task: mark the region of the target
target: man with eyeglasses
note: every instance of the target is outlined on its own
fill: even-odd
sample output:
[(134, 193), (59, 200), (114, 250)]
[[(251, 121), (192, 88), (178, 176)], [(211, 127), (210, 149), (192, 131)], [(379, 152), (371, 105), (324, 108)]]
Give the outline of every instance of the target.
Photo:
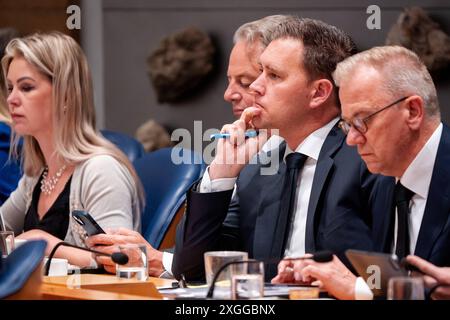
[[(412, 253), (439, 266), (450, 266), (450, 132), (449, 128), (441, 123), (438, 101), (435, 87), (428, 71), (417, 55), (405, 48), (388, 46), (373, 48), (353, 56), (339, 63), (333, 75), (336, 84), (339, 88), (339, 95), (342, 106), (342, 120), (339, 125), (347, 135), (347, 143), (352, 146), (356, 146), (360, 155), (371, 172), (394, 177), (397, 183), (379, 190), (391, 196), (393, 210), (374, 220), (376, 250), (394, 253), (401, 259)], [(357, 280), (336, 257), (332, 262), (320, 265), (311, 261), (295, 263), (294, 270), (296, 279), (309, 281), (313, 279), (320, 280), (328, 292), (341, 299), (354, 299), (356, 293), (363, 289), (365, 283)], [(421, 267), (422, 260), (408, 257), (409, 261)]]
[[(373, 250), (371, 227), (375, 206), (385, 202), (372, 193), (375, 176), (370, 174), (356, 149), (345, 145), (345, 137), (337, 125), (340, 112), (338, 95), (331, 76), (337, 63), (355, 52), (354, 42), (342, 31), (321, 21), (304, 18), (291, 17), (267, 34), (270, 41), (259, 58), (261, 72), (249, 87), (253, 90), (254, 104), (243, 112), (240, 119), (222, 128), (222, 133), (228, 133), (230, 137), (219, 141), (215, 158), (205, 173), (201, 182), (194, 185), (188, 193), (186, 213), (178, 228), (173, 270), (175, 277), (179, 279), (183, 273), (187, 280), (201, 279), (204, 272), (203, 255), (205, 251), (222, 250), (238, 250), (248, 252), (249, 257), (267, 262), (264, 276), (270, 281), (277, 273), (277, 265), (269, 262), (288, 256), (299, 256), (321, 250), (331, 250), (342, 257), (346, 249)], [(269, 175), (263, 175), (266, 163), (248, 163), (264, 140), (261, 136), (245, 138), (245, 131), (250, 128), (267, 129), (279, 129), (279, 134), (286, 141), (275, 150), (271, 150), (272, 158), (278, 160), (279, 166)], [(234, 188), (236, 197), (230, 201)]]

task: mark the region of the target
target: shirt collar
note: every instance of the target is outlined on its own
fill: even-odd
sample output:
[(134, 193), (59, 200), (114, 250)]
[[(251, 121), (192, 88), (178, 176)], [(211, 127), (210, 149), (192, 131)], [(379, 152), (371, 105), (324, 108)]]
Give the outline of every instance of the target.
[[(339, 120), (339, 117), (336, 117), (324, 126), (316, 130), (306, 137), (297, 147), (295, 151), (303, 154), (317, 161), (322, 147), (328, 135), (331, 130)], [(293, 152), (286, 143), (286, 150), (284, 158), (289, 154)]]
[(435, 130), (426, 143), (407, 168), (400, 179), (401, 184), (421, 197), (425, 199), (428, 197), (428, 192), (432, 176), (435, 161), (439, 144), (441, 138), (443, 125), (441, 123)]

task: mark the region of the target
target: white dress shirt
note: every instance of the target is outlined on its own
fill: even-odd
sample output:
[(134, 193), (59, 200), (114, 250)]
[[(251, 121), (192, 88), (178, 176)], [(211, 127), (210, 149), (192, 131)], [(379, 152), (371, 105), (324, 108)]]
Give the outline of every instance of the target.
[[(284, 256), (300, 256), (305, 254), (305, 247), (306, 225), (307, 213), (312, 186), (313, 179), (320, 151), (325, 140), (331, 130), (340, 118), (335, 118), (322, 127), (313, 132), (302, 141), (295, 151), (304, 154), (308, 157), (301, 172), (299, 174), (294, 205), (294, 222), (288, 238), (288, 243), (285, 250)], [(234, 189), (234, 194), (237, 177), (231, 178), (223, 178), (211, 180), (209, 176), (209, 166), (203, 176), (199, 189), (201, 193), (219, 192)], [(272, 136), (261, 149), (265, 152), (275, 149), (283, 140), (280, 136)], [(166, 270), (171, 270), (171, 266), (173, 255), (165, 252), (163, 255), (163, 264)], [(292, 151), (287, 145), (284, 158)], [(295, 242), (290, 240), (295, 238)]]
[[(410, 213), (408, 216), (408, 221), (409, 237), (410, 241), (409, 246), (411, 253), (415, 252), (416, 245), (422, 221), (426, 205), (431, 180), (439, 143), (441, 139), (443, 125), (441, 123), (435, 130), (426, 143), (407, 168), (400, 179), (397, 178), (404, 187), (414, 192), (414, 194), (410, 202)], [(362, 292), (367, 292), (368, 287), (364, 281), (360, 281), (355, 286), (355, 298), (362, 298)], [(394, 238), (391, 252), (395, 254), (397, 233), (397, 213), (395, 217)]]
[[(431, 180), (437, 152), (442, 133), (442, 123), (436, 129), (430, 138), (405, 171), (400, 180), (401, 185), (414, 192), (414, 194), (410, 202), (410, 213), (408, 216), (408, 224), (410, 244), (410, 253), (415, 252), (415, 249), (419, 232), (425, 209)], [(396, 249), (395, 245), (397, 236), (397, 213), (395, 219), (395, 230), (392, 251), (394, 253)]]
[[(307, 213), (312, 186), (313, 179), (320, 151), (325, 140), (331, 130), (338, 120), (337, 117), (324, 126), (318, 129), (305, 138), (296, 149), (295, 152), (299, 152), (308, 156), (303, 168), (299, 175), (297, 183), (296, 195), (294, 205), (294, 222), (288, 240), (284, 255), (287, 256), (299, 256), (305, 254), (305, 234)], [(208, 170), (205, 171), (200, 188), (200, 192), (215, 192), (229, 190), (235, 187), (236, 178), (230, 178), (210, 180)], [(263, 147), (263, 149), (272, 149), (281, 143), (280, 137), (276, 137), (278, 139), (269, 146), (270, 139)], [(292, 151), (287, 145), (284, 158)], [(295, 242), (290, 240), (295, 238)]]
[[(286, 257), (295, 257), (302, 256), (306, 253), (305, 249), (306, 223), (310, 197), (312, 188), (313, 180), (320, 152), (326, 138), (331, 130), (337, 122), (339, 118), (335, 118), (327, 124), (312, 133), (296, 148), (295, 152), (302, 153), (308, 157), (305, 162), (302, 170), (297, 181), (295, 202), (294, 203), (294, 218), (292, 228), (288, 237), (288, 241), (284, 255)], [(287, 145), (286, 150), (285, 157), (292, 152)]]

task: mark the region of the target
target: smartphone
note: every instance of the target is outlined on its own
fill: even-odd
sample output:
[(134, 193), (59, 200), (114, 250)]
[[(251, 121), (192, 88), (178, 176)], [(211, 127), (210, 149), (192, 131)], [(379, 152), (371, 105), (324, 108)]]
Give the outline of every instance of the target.
[(75, 210), (72, 212), (72, 216), (75, 221), (84, 228), (88, 236), (93, 236), (93, 235), (105, 233), (105, 232), (97, 223), (94, 219), (88, 212), (79, 210)]

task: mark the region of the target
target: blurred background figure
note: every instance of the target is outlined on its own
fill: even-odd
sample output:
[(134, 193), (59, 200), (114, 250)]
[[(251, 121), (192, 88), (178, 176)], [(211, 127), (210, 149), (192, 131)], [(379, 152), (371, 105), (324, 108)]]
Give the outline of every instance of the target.
[(159, 47), (150, 54), (147, 59), (147, 67), (148, 73), (155, 91), (157, 95), (157, 99), (160, 103), (175, 102), (186, 97), (199, 89), (199, 85), (206, 80), (213, 69), (214, 55), (216, 50), (209, 36), (204, 32), (194, 27), (188, 27), (180, 31), (170, 35), (161, 40)]
[[(16, 189), (19, 180), (21, 176), (19, 164), (20, 161), (9, 157), (11, 134), (11, 129), (10, 127), (11, 121), (9, 113), (7, 109), (5, 96), (6, 88), (4, 81), (4, 77), (1, 68), (0, 71), (0, 205), (4, 203), (12, 191)], [(19, 34), (14, 28), (4, 28), (0, 30), (0, 57), (4, 56), (4, 50), (8, 42)]]
[(420, 7), (404, 8), (404, 10), (399, 16), (396, 23), (391, 28), (386, 39), (386, 45), (400, 45), (416, 53), (424, 63), (431, 74), (435, 78), (442, 75), (447, 72), (450, 65), (450, 38), (438, 23), (432, 19), (426, 11)]
[(21, 175), (19, 164), (15, 159), (10, 159), (9, 155), (11, 135), (10, 121), (9, 115), (5, 109), (5, 100), (2, 92), (0, 92), (0, 205), (4, 203), (11, 193), (16, 187)]
[(169, 147), (173, 146), (170, 136), (167, 130), (161, 125), (154, 120), (150, 119), (139, 127), (136, 132), (136, 137), (139, 142), (143, 145), (145, 151), (149, 152), (157, 150), (161, 148)]

